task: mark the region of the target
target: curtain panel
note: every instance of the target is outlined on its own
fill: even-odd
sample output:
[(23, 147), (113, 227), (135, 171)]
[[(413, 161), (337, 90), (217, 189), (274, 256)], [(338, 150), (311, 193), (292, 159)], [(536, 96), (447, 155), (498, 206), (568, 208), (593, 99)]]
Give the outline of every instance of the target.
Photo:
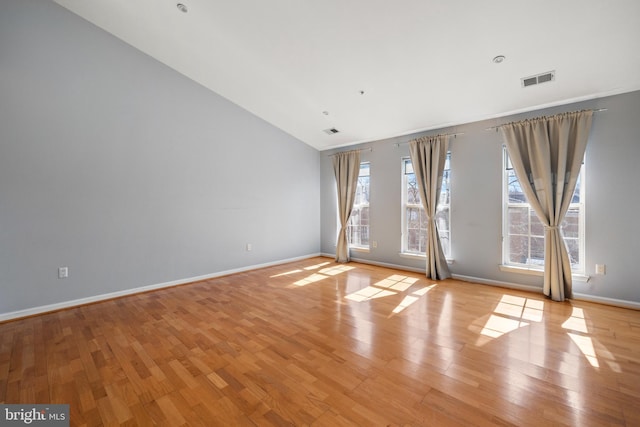
[(545, 244), (544, 257), (544, 294), (556, 301), (562, 301), (572, 296), (571, 264), (560, 226), (570, 205), (580, 171), (585, 152), (592, 121), (593, 111), (580, 111), (507, 124), (500, 127), (513, 167), (527, 200), (545, 228), (544, 240)]
[(427, 219), (426, 266), (426, 277), (439, 280), (450, 277), (450, 273), (442, 247), (437, 227), (436, 216), (438, 201), (440, 194), (449, 142), (449, 135), (439, 135), (434, 137), (422, 137), (409, 142), (410, 155), (421, 199)]
[(359, 150), (338, 153), (333, 156), (333, 163), (337, 189), (337, 199), (338, 215), (340, 226), (336, 248), (336, 261), (342, 263), (349, 262), (350, 258), (347, 234), (347, 226), (353, 207), (355, 197), (360, 166), (360, 154)]

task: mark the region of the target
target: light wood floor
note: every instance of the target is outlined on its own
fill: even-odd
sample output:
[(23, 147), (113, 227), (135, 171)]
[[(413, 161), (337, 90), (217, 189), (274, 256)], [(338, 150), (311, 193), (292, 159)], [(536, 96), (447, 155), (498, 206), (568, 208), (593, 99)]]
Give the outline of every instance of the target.
[(640, 312), (581, 302), (553, 303), (540, 295), (450, 280), (435, 282), (419, 274), (354, 263), (340, 265), (321, 257), (0, 324), (0, 403), (69, 403), (72, 425), (263, 426), (402, 426), (494, 425), (545, 426), (640, 425)]

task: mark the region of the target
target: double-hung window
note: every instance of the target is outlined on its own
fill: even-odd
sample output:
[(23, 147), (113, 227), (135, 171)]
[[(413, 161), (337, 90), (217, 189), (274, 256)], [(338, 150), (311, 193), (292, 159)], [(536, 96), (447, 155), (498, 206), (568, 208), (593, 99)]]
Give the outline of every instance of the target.
[(360, 167), (354, 203), (351, 215), (348, 222), (347, 231), (349, 246), (353, 248), (369, 248), (369, 206), (370, 184), (370, 162), (362, 162)]
[[(412, 163), (410, 158), (403, 158), (402, 225), (402, 252), (407, 254), (420, 255), (425, 255), (427, 238), (427, 218), (422, 203)], [(450, 151), (447, 154), (442, 184), (436, 215), (436, 221), (444, 255), (449, 259), (451, 254), (450, 207)]]
[[(503, 263), (508, 266), (542, 270), (544, 266), (544, 227), (526, 199), (505, 147), (504, 152), (504, 175), (503, 254)], [(583, 163), (568, 212), (560, 225), (568, 253), (573, 272), (579, 274), (584, 273), (585, 269), (584, 252), (584, 196), (584, 165)]]

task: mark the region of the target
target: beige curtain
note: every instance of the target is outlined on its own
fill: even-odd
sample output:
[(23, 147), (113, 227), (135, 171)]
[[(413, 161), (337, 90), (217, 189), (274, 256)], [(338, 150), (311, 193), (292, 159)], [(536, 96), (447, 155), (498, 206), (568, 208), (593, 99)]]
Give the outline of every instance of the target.
[(338, 153), (333, 156), (333, 164), (337, 188), (338, 202), (338, 213), (340, 225), (336, 249), (336, 261), (342, 263), (350, 261), (347, 234), (347, 224), (353, 208), (355, 197), (360, 166), (360, 154), (358, 150)]
[(437, 229), (436, 213), (442, 182), (449, 142), (449, 136), (443, 135), (432, 137), (424, 137), (409, 141), (410, 155), (423, 206), (427, 217), (426, 276), (438, 280), (448, 278), (450, 274)]
[(582, 111), (539, 118), (500, 126), (514, 170), (529, 203), (545, 227), (544, 294), (556, 301), (562, 301), (572, 296), (572, 281), (570, 260), (560, 227), (572, 199), (585, 151), (592, 120), (592, 111)]

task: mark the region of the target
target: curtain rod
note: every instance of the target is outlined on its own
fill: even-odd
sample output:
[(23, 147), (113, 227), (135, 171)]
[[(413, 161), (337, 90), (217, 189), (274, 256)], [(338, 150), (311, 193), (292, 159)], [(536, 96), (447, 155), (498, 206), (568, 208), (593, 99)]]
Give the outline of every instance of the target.
[[(463, 132), (459, 132), (461, 133), (442, 134), (434, 135), (427, 135), (423, 137), (440, 136), (451, 136), (455, 138), (459, 135), (464, 135), (465, 133)], [(404, 145), (409, 143), (411, 141), (404, 141), (406, 142), (394, 143), (395, 148), (396, 147), (399, 147), (400, 145)]]
[[(509, 123), (506, 123), (502, 125), (493, 126), (485, 129), (485, 131), (494, 130), (497, 132), (500, 127), (505, 125)], [(606, 108), (599, 108), (601, 109), (590, 110), (594, 113), (606, 111), (609, 110)]]
[(360, 151), (358, 152), (367, 151), (372, 151), (372, 147), (366, 147), (368, 148), (364, 148), (356, 150), (341, 151), (336, 153), (327, 155), (329, 157), (331, 157), (344, 152), (353, 151)]

